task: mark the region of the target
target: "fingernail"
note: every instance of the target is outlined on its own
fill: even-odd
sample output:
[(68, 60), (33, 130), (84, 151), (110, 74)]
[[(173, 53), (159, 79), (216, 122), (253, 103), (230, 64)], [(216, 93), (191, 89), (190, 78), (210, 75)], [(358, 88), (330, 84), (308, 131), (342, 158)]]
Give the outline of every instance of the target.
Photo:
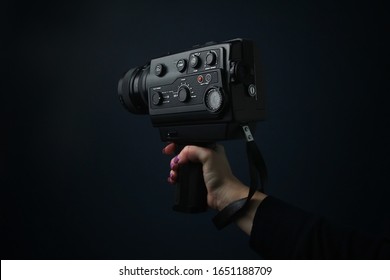
[(180, 160), (178, 156), (177, 155), (174, 159), (174, 163), (176, 163), (176, 165), (179, 161)]
[(174, 169), (176, 165), (176, 163), (172, 162), (170, 164), (171, 169)]

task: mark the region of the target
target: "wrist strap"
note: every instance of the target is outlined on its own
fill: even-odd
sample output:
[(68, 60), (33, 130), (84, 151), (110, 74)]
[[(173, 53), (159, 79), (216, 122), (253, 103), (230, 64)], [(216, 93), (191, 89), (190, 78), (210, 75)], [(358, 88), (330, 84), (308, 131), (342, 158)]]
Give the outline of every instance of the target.
[[(235, 220), (245, 209), (249, 204), (252, 197), (257, 190), (264, 192), (264, 188), (268, 178), (267, 171), (264, 159), (262, 155), (255, 142), (248, 125), (243, 125), (242, 128), (246, 138), (246, 151), (249, 165), (250, 183), (249, 192), (247, 197), (238, 200), (231, 203), (219, 212), (213, 219), (214, 225), (219, 229), (223, 228)], [(259, 184), (259, 180), (260, 178), (260, 186)]]

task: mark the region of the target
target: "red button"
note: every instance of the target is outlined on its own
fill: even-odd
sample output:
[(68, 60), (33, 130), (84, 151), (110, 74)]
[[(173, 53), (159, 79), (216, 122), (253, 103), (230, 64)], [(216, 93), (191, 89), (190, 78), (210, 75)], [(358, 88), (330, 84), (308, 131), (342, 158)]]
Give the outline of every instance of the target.
[(204, 76), (200, 75), (197, 77), (197, 81), (200, 83), (204, 82), (203, 81), (203, 77)]

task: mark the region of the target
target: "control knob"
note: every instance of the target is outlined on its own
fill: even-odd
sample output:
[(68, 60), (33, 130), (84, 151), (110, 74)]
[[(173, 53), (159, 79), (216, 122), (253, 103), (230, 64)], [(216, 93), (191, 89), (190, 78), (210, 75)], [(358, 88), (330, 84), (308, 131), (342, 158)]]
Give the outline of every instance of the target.
[(178, 91), (178, 97), (180, 102), (185, 102), (189, 100), (190, 96), (190, 88), (189, 90), (188, 86), (184, 85), (180, 87)]
[(208, 110), (212, 112), (216, 112), (220, 111), (223, 105), (223, 96), (219, 89), (215, 88), (212, 88), (206, 92), (205, 97), (205, 104)]
[(161, 92), (156, 92), (154, 93), (153, 93), (152, 97), (152, 101), (153, 105), (161, 105), (163, 100), (163, 96)]
[(209, 52), (206, 56), (206, 65), (211, 66), (215, 64), (216, 62), (216, 54), (213, 52)]

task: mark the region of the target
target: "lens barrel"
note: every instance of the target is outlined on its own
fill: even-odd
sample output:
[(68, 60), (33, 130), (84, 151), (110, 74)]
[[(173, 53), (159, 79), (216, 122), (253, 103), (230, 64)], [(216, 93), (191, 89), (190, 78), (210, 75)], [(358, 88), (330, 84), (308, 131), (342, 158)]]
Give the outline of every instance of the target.
[(134, 114), (148, 114), (148, 95), (146, 85), (146, 79), (150, 68), (149, 64), (144, 66), (131, 69), (119, 80), (118, 87), (118, 92), (119, 98), (123, 106), (129, 111)]

